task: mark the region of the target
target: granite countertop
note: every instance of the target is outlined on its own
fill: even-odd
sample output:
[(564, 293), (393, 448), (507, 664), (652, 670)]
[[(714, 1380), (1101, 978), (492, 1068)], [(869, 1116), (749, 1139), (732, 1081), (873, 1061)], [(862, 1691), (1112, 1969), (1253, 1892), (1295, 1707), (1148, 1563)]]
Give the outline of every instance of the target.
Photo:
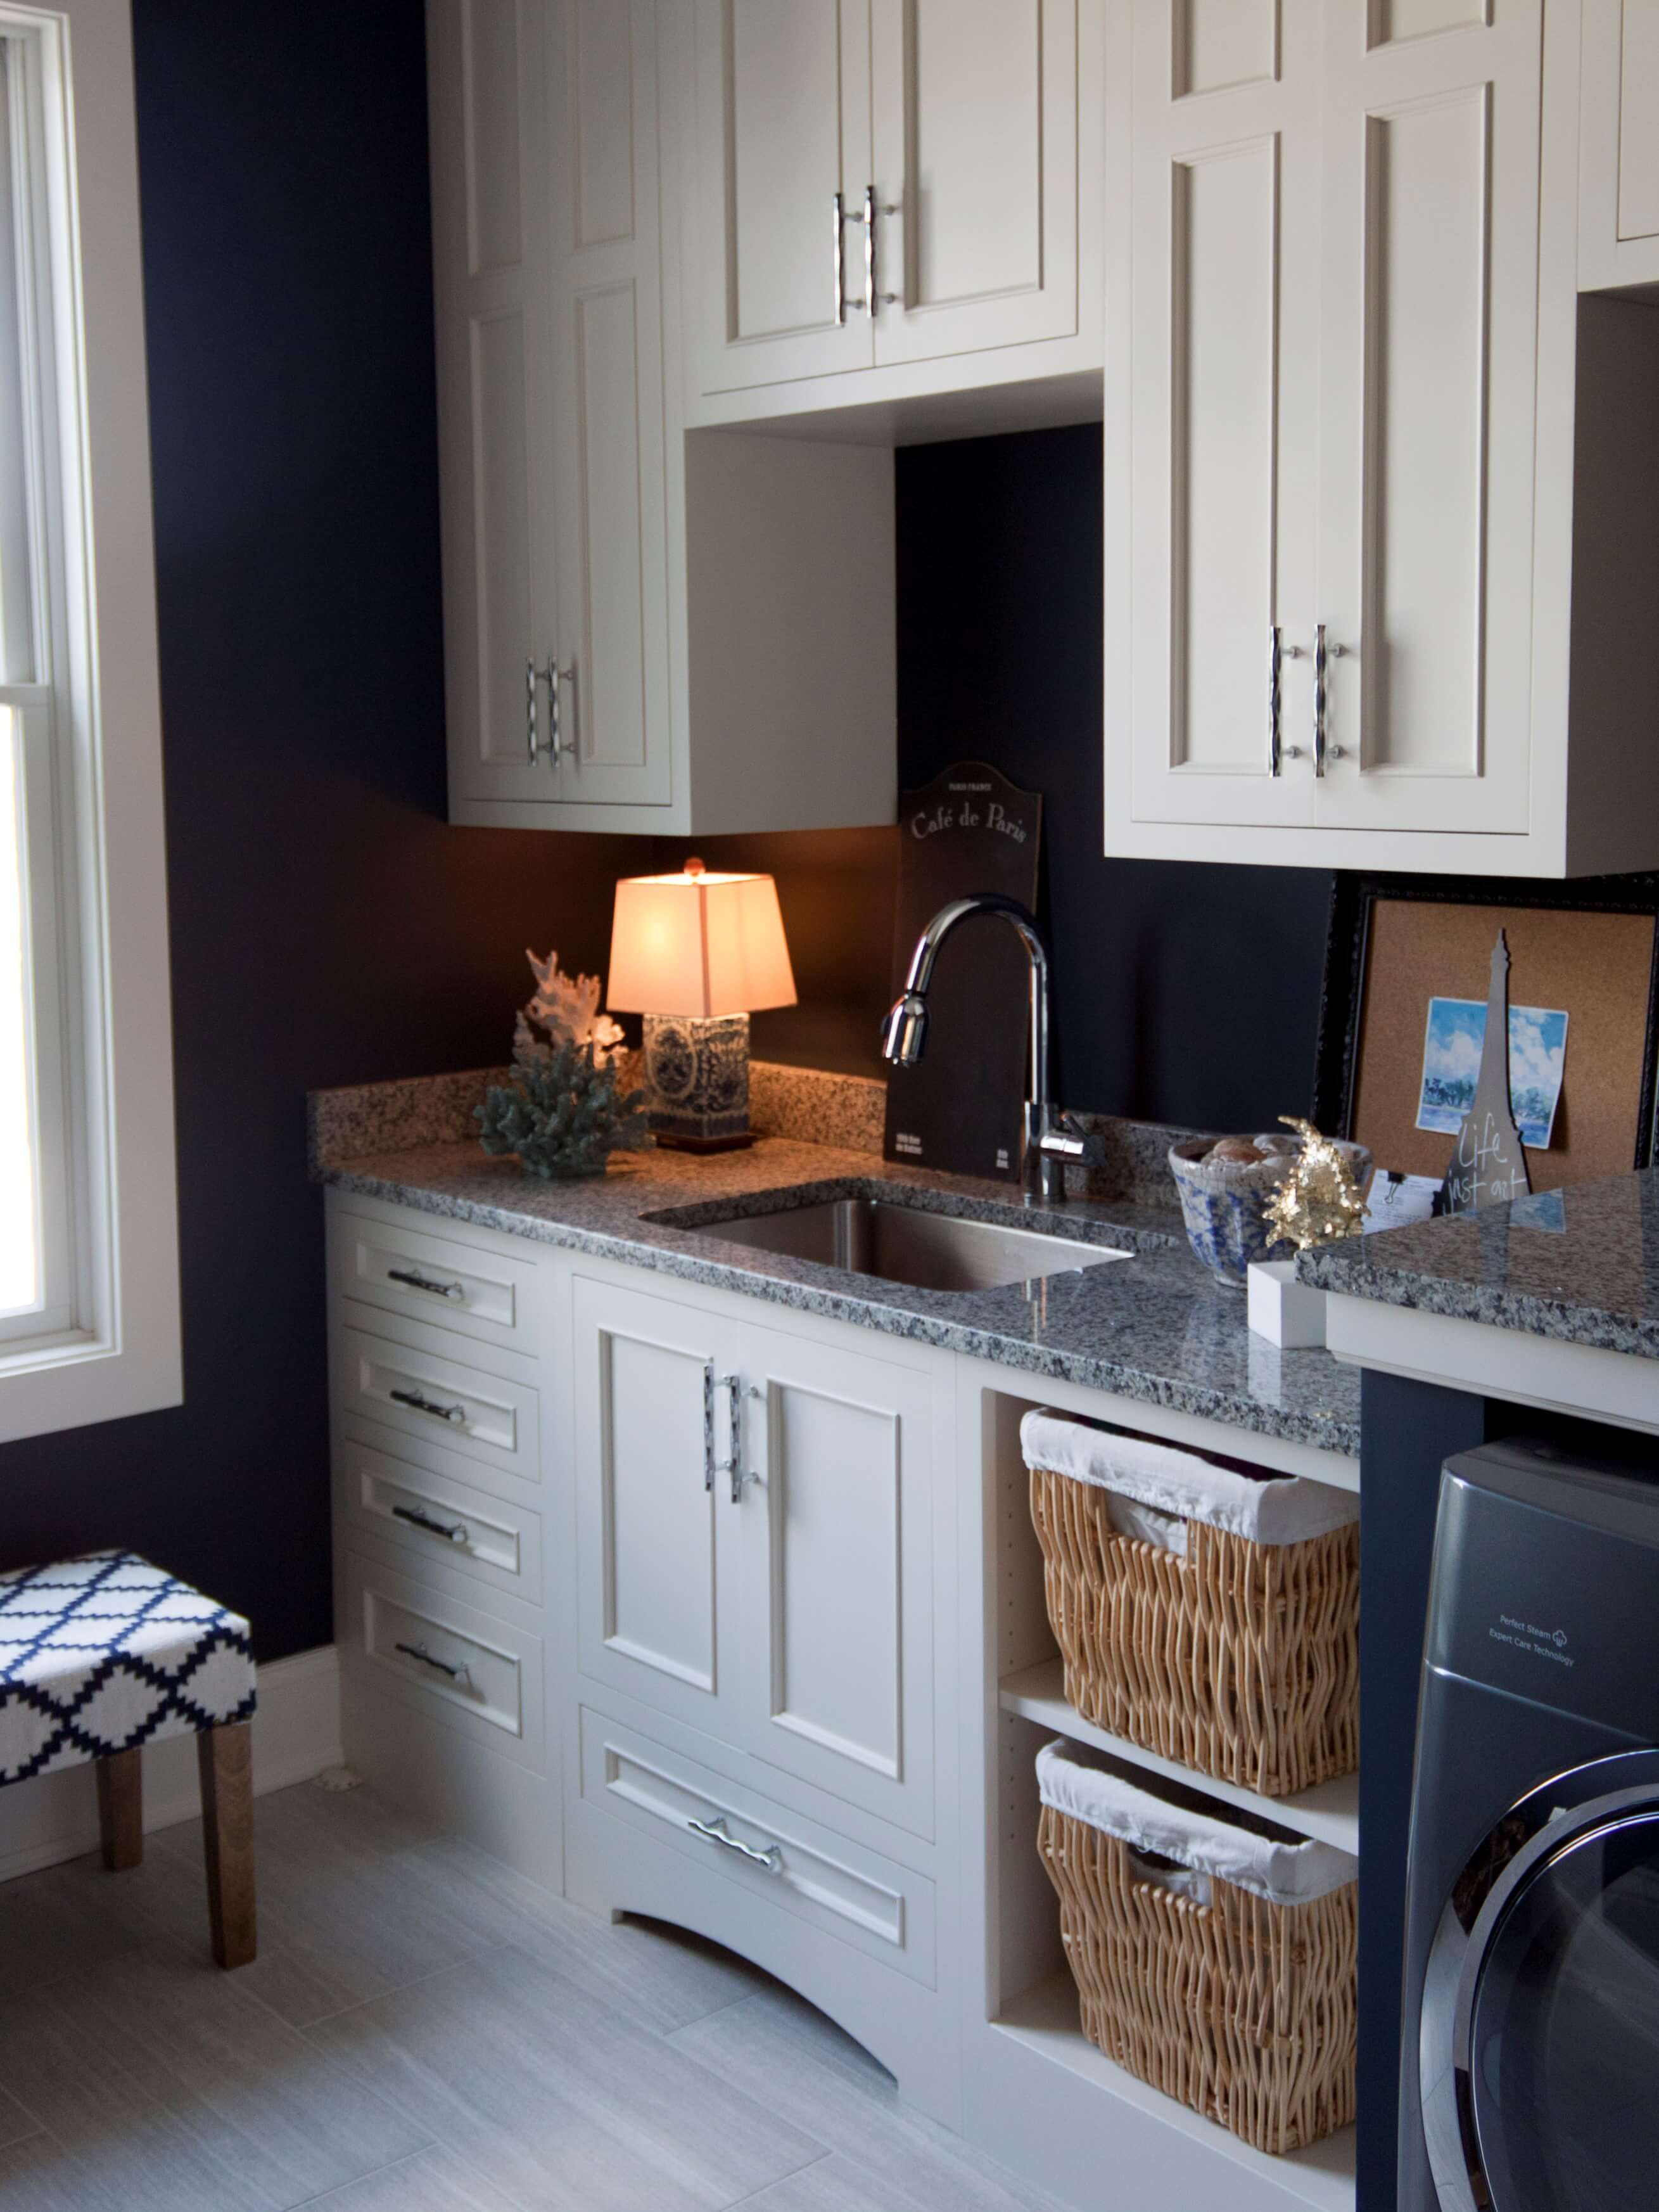
[[(1248, 1332), (1244, 1293), (1224, 1291), (1189, 1251), (1176, 1209), (1112, 1199), (1079, 1198), (1050, 1212), (1024, 1206), (1010, 1187), (888, 1164), (867, 1151), (765, 1137), (749, 1151), (702, 1158), (664, 1150), (615, 1155), (605, 1176), (548, 1184), (524, 1176), (513, 1158), (487, 1159), (474, 1142), (441, 1142), (315, 1161), (316, 1178), (341, 1189), (721, 1287), (996, 1362), (1035, 1376), (1066, 1380), (1357, 1458), (1359, 1449), (1359, 1375), (1321, 1351), (1281, 1351)], [(768, 1210), (784, 1194), (796, 1201), (901, 1191), (907, 1203), (1134, 1251), (1135, 1259), (982, 1291), (948, 1293), (916, 1289), (729, 1243), (694, 1226), (699, 1212)]]
[(1414, 1224), (1299, 1255), (1299, 1276), (1333, 1291), (1585, 1346), (1659, 1358), (1659, 1169), (1610, 1176), (1462, 1215)]

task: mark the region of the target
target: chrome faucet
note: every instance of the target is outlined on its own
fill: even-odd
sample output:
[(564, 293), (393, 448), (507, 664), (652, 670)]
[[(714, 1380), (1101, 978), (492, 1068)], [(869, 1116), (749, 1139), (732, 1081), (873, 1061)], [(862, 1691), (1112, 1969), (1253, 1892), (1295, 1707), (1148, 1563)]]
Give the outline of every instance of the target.
[(1050, 1094), (1050, 1012), (1048, 953), (1033, 916), (1018, 902), (995, 893), (978, 893), (949, 902), (934, 915), (916, 943), (904, 991), (887, 1015), (882, 1030), (883, 1057), (892, 1065), (913, 1067), (923, 1056), (929, 1019), (927, 996), (936, 957), (944, 941), (959, 923), (978, 913), (1001, 916), (1014, 929), (1027, 953), (1030, 967), (1029, 1087), (1022, 1117), (1020, 1177), (1027, 1191), (1050, 1205), (1064, 1198), (1064, 1166), (1067, 1161), (1084, 1162), (1092, 1157), (1091, 1143), (1079, 1129), (1054, 1108)]

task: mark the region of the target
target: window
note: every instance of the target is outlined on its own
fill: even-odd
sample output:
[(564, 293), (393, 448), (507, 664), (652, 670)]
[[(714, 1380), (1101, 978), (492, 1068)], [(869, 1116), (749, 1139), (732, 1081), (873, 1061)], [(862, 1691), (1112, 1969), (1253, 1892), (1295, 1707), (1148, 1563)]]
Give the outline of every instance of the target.
[(0, 1439), (177, 1402), (180, 1389), (159, 720), (129, 13), (126, 0), (65, 0), (53, 10), (0, 0)]

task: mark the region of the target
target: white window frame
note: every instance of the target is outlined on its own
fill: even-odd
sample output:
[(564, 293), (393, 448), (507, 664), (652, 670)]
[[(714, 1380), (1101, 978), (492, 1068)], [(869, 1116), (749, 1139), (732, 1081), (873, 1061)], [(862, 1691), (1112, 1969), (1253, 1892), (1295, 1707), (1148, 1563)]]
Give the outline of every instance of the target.
[(45, 1274), (41, 1312), (0, 1331), (0, 1442), (180, 1403), (182, 1380), (160, 708), (130, 0), (62, 0), (51, 9), (0, 0), (15, 120), (21, 82), (34, 208), (29, 295), (39, 325), (31, 354), (38, 683), (0, 687), (0, 701), (21, 712), (30, 796), (30, 927), (36, 934), (35, 973), (54, 981), (34, 1007)]

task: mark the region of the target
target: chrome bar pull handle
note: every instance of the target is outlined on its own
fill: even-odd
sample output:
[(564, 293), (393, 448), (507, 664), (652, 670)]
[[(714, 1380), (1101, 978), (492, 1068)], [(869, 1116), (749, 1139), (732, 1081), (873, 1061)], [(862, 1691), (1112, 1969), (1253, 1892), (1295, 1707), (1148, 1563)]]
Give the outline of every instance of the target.
[(874, 183), (867, 185), (863, 206), (864, 278), (864, 307), (873, 327), (876, 307), (876, 206)]
[(395, 1650), (410, 1657), (460, 1683), (468, 1683), (469, 1680), (468, 1666), (464, 1663), (452, 1664), (433, 1656), (423, 1644), (411, 1644), (401, 1641), (395, 1644)]
[(845, 225), (846, 219), (843, 193), (839, 189), (833, 195), (833, 261), (834, 298), (833, 320), (838, 326), (845, 326), (847, 301), (845, 292)]
[(1325, 775), (1327, 761), (1328, 670), (1329, 655), (1326, 625), (1322, 623), (1317, 625), (1314, 653), (1314, 775), (1320, 779)]
[(465, 1545), (470, 1539), (465, 1522), (445, 1523), (427, 1515), (419, 1509), (395, 1504), (391, 1509), (392, 1516), (457, 1545)]
[(711, 1358), (704, 1361), (703, 1393), (703, 1436), (704, 1484), (705, 1492), (712, 1493), (716, 1468), (714, 1455), (714, 1413), (715, 1368)]
[(730, 1833), (724, 1817), (716, 1817), (705, 1821), (687, 1816), (687, 1826), (691, 1831), (764, 1867), (767, 1872), (776, 1875), (783, 1873), (783, 1857), (781, 1848), (774, 1844), (762, 1850), (743, 1842)]
[(550, 763), (555, 766), (562, 755), (568, 754), (574, 757), (578, 750), (578, 737), (573, 733), (568, 739), (565, 737), (560, 686), (568, 683), (572, 690), (572, 719), (575, 720), (580, 707), (577, 693), (577, 672), (575, 660), (560, 668), (555, 655), (549, 655), (546, 673), (549, 696), (549, 738), (547, 750)]
[(452, 1424), (465, 1423), (465, 1408), (459, 1404), (445, 1406), (427, 1398), (418, 1391), (394, 1389), (388, 1393), (392, 1401), (432, 1417)]
[(1270, 777), (1276, 779), (1281, 775), (1281, 698), (1282, 635), (1281, 626), (1274, 623), (1269, 629), (1268, 684), (1268, 771)]
[(729, 1393), (728, 1429), (729, 1457), (714, 1461), (714, 1473), (733, 1476), (733, 1502), (742, 1496), (737, 1471), (742, 1461), (742, 1377), (736, 1374), (725, 1374), (718, 1377), (714, 1387)]
[(1328, 669), (1330, 661), (1349, 657), (1348, 648), (1341, 643), (1328, 643), (1326, 625), (1321, 623), (1317, 627), (1314, 658), (1315, 708), (1315, 775), (1321, 777), (1325, 775), (1327, 762), (1345, 758), (1345, 747), (1329, 741), (1328, 732), (1329, 714)]
[(387, 1270), (387, 1280), (405, 1285), (425, 1293), (449, 1299), (464, 1298), (464, 1286), (458, 1282), (445, 1282), (425, 1276), (416, 1270), (393, 1267)]
[[(545, 669), (540, 668), (533, 658), (526, 664), (526, 702), (528, 757), (530, 767), (535, 765), (539, 754), (545, 752), (550, 765), (556, 766), (562, 753), (576, 754), (576, 738), (566, 740), (562, 734), (560, 684), (568, 683), (572, 688), (572, 703), (575, 707), (576, 666), (574, 661), (560, 669), (554, 654), (549, 653)], [(548, 692), (548, 737), (544, 745), (540, 738), (538, 730), (536, 686), (545, 681)]]

